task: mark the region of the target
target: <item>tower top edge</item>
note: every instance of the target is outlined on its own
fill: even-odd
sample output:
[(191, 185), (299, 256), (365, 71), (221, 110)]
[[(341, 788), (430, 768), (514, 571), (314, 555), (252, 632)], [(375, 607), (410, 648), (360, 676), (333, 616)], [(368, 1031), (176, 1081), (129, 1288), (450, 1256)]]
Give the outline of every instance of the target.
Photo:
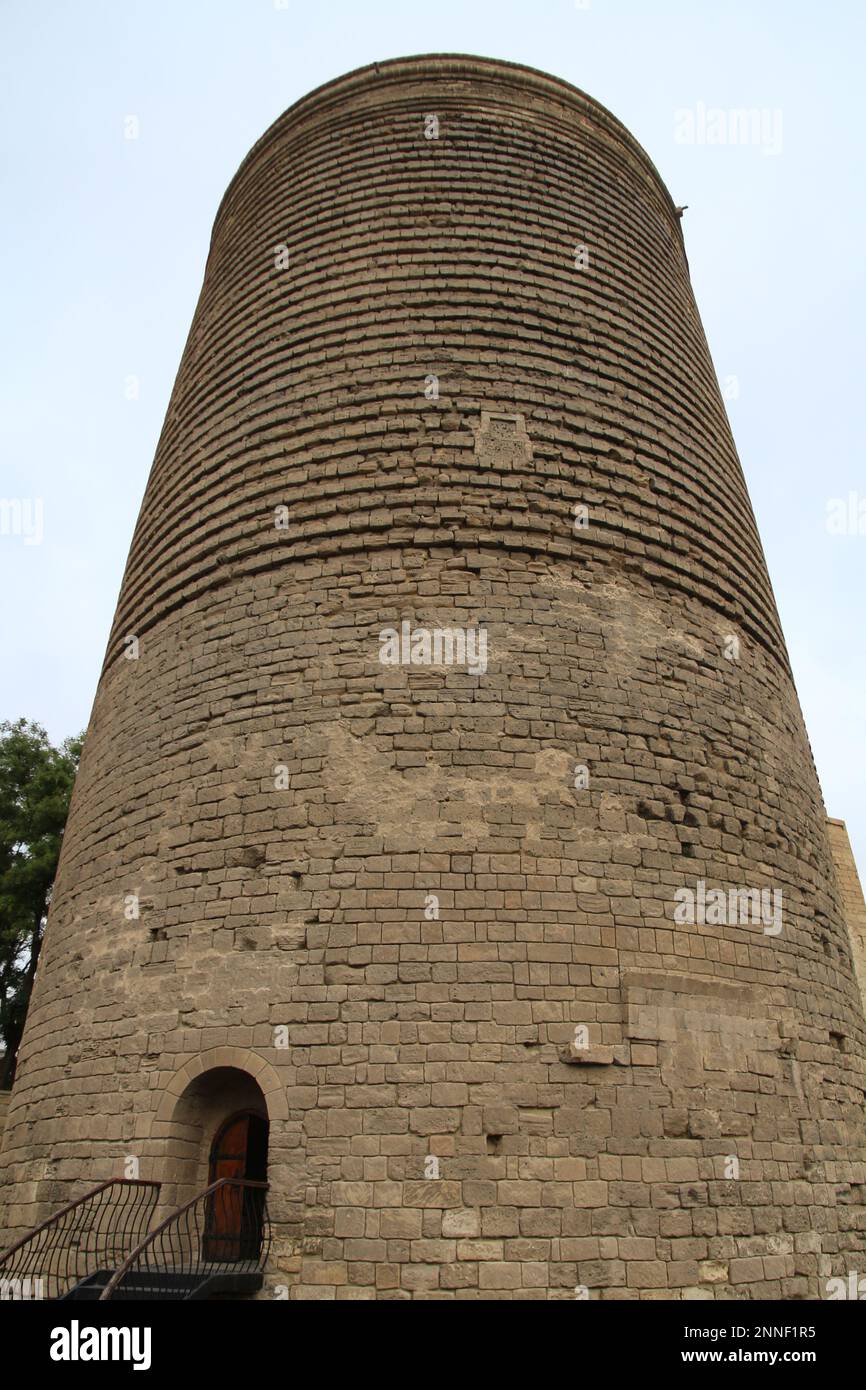
[(643, 166), (673, 213), (675, 209), (674, 200), (650, 156), (624, 123), (599, 101), (566, 80), (521, 63), (469, 54), (423, 54), (388, 59), (368, 64), (329, 80), (302, 96), (277, 117), (250, 148), (226, 187), (214, 220), (214, 230), (237, 182), (265, 149), (298, 119), (303, 119), (319, 108), (326, 109), (347, 97), (375, 86), (398, 82), (413, 77), (480, 79), (499, 78), (504, 86), (558, 99), (581, 115), (592, 119), (625, 147)]

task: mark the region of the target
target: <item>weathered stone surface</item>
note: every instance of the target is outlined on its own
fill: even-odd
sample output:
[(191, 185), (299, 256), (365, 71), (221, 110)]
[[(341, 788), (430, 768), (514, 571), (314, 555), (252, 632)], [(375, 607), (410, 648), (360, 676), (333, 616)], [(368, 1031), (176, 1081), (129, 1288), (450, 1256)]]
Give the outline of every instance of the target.
[[(463, 57), (389, 62), (342, 78), (299, 102), (254, 146), (218, 212), (206, 275), (136, 530), (83, 757), (2, 1151), (4, 1226), (13, 1235), (135, 1156), (172, 1200), (205, 1184), (210, 1143), (222, 1120), (242, 1108), (267, 1114), (274, 1245), (268, 1285), (288, 1284), (293, 1298), (572, 1298), (580, 1285), (599, 1298), (815, 1297), (862, 1252), (864, 1023), (816, 778), (748, 497), (689, 282), (680, 222), (652, 164), (614, 117), (566, 84), (519, 67)], [(676, 892), (706, 887), (783, 893), (782, 931), (769, 935), (761, 921), (678, 921)], [(487, 633), (486, 664), (382, 664), (380, 632), (415, 629)]]
[(848, 928), (857, 976), (865, 1006), (866, 1002), (866, 903), (845, 823), (837, 819), (829, 819), (828, 824), (828, 836), (841, 902), (841, 906)]

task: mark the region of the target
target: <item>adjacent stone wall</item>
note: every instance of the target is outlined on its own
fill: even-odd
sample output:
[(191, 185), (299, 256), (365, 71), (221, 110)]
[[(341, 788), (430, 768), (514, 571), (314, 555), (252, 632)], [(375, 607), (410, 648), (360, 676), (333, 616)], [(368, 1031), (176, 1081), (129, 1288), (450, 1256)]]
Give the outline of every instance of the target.
[(856, 972), (864, 1002), (866, 1007), (866, 903), (845, 822), (837, 819), (828, 819), (828, 834), (844, 917), (847, 925)]
[[(862, 1262), (864, 1217), (864, 1019), (813, 766), (755, 525), (695, 304), (675, 208), (648, 159), (610, 114), (569, 86), (523, 68), (475, 59), (435, 58), (381, 64), (322, 88), (285, 114), (245, 160), (218, 214), (204, 283), (139, 519), (78, 779), (3, 1152), (13, 1230), (137, 1153), (145, 1177), (202, 1172), (206, 1124), (186, 1122), (220, 1066), (255, 1077), (268, 1104), (275, 1245), (269, 1284), (290, 1283), (294, 1298), (819, 1298), (826, 1278)], [(381, 632), (409, 627), (486, 633), (486, 665), (381, 664)], [(681, 919), (681, 890), (782, 894), (781, 916)]]

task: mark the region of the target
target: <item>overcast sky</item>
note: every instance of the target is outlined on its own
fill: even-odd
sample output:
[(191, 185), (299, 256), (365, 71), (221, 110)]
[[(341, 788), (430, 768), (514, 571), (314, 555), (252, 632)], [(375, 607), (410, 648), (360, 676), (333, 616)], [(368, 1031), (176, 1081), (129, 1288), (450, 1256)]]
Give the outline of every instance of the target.
[[(523, 62), (569, 80), (611, 109), (644, 145), (685, 213), (685, 237), (696, 294), (753, 500), (829, 813), (846, 819), (866, 878), (866, 652), (863, 583), (866, 535), (830, 533), (827, 504), (855, 493), (866, 509), (864, 450), (864, 132), (864, 0), (589, 0), (190, 0), (1, 0), (0, 5), (0, 265), (3, 325), (0, 430), (0, 499), (31, 499), (31, 512), (0, 535), (0, 718), (32, 717), (59, 740), (87, 723), (135, 519), (203, 274), (212, 222), (226, 185), (250, 146), (280, 112), (315, 86), (373, 60), (426, 52), (466, 52)], [(748, 144), (711, 143), (712, 111), (738, 108), (763, 112), (764, 124)], [(139, 399), (126, 399), (128, 377), (139, 379)]]

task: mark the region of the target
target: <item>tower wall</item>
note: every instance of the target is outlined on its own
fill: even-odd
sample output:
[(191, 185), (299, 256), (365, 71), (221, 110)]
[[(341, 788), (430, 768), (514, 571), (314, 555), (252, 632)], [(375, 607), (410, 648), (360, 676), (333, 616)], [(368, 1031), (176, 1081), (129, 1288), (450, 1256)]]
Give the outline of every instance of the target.
[(847, 926), (855, 969), (863, 1000), (866, 1006), (866, 905), (852, 848), (844, 821), (831, 818), (828, 822), (828, 836), (844, 920)]
[[(814, 1297), (863, 1250), (864, 1019), (825, 832), (823, 807), (754, 520), (695, 303), (675, 207), (646, 156), (614, 117), (565, 83), (503, 62), (447, 57), (392, 61), (333, 82), (291, 108), (251, 151), (218, 212), (205, 278), (138, 521), (81, 765), (3, 1149), (7, 1227), (17, 1231), (136, 1154), (143, 1174), (174, 1180), (173, 1100), (212, 1065), (262, 1074), (271, 1122), (272, 1279), (300, 1298), (547, 1298)], [(382, 632), (419, 629), (486, 634), (486, 664), (382, 664)], [(678, 893), (699, 888), (782, 893), (781, 920), (680, 921)]]

